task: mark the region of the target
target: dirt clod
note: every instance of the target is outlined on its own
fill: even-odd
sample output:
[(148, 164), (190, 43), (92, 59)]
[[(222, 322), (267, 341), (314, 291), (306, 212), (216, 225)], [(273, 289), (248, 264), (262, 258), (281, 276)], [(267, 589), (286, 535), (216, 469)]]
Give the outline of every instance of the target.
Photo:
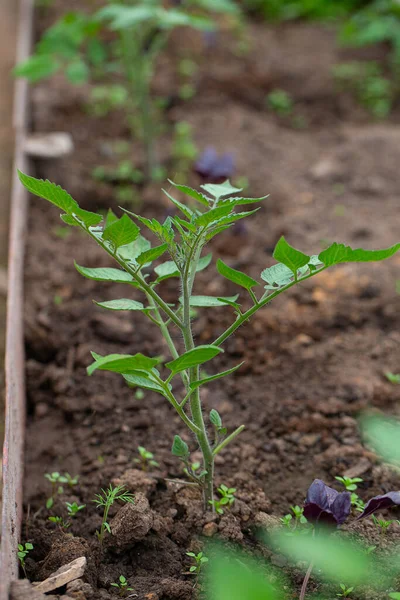
[(153, 512), (150, 508), (148, 500), (144, 494), (137, 492), (134, 503), (127, 503), (120, 509), (110, 523), (112, 534), (113, 535), (107, 538), (107, 544), (120, 550), (130, 547), (135, 543), (143, 539), (150, 530), (153, 524), (154, 518)]

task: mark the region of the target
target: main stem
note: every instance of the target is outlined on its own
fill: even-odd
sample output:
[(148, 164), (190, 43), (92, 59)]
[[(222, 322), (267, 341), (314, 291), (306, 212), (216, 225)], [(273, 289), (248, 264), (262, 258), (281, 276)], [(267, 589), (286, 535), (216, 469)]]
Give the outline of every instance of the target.
[[(203, 492), (204, 506), (205, 510), (212, 508), (214, 512), (214, 508), (212, 502), (214, 498), (213, 490), (214, 474), (214, 457), (204, 421), (201, 403), (199, 388), (195, 389), (190, 397), (190, 407), (193, 421), (199, 429), (199, 433), (195, 434), (203, 456), (205, 472)], [(190, 311), (190, 297), (197, 265), (201, 249), (194, 255), (192, 263), (188, 262), (188, 267), (182, 277), (183, 297), (183, 334), (186, 351), (195, 348), (191, 326)], [(199, 365), (189, 370), (189, 384), (199, 379), (200, 375)]]

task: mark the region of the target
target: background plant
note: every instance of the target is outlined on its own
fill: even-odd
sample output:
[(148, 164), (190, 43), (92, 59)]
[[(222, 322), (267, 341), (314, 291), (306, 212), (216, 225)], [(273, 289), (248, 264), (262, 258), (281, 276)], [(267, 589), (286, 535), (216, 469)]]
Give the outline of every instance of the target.
[[(132, 0), (110, 0), (100, 9), (90, 15), (70, 11), (45, 32), (30, 58), (16, 67), (15, 75), (27, 78), (34, 83), (62, 71), (72, 84), (83, 84), (92, 78), (102, 80), (108, 74), (119, 77), (118, 83), (99, 85), (92, 90), (89, 110), (100, 116), (107, 114), (110, 110), (123, 109), (132, 138), (141, 140), (146, 156), (146, 174), (148, 178), (160, 178), (160, 171), (155, 142), (160, 130), (160, 119), (151, 87), (158, 57), (165, 47), (172, 30), (179, 27), (188, 27), (202, 31), (211, 31), (217, 26), (209, 14), (219, 12), (237, 15), (237, 7), (232, 0), (213, 2), (206, 0), (187, 0), (178, 6), (166, 8), (161, 0), (150, 0), (143, 2)], [(112, 43), (104, 43), (104, 30), (112, 33), (115, 37)]]
[[(131, 213), (137, 222), (152, 232), (160, 242), (154, 247), (141, 235), (139, 226), (125, 213), (119, 220), (110, 210), (102, 226), (103, 216), (82, 209), (68, 193), (54, 184), (19, 173), (21, 181), (29, 191), (51, 202), (63, 211), (62, 220), (69, 225), (80, 227), (120, 265), (121, 269), (76, 267), (83, 276), (96, 281), (105, 281), (125, 284), (130, 292), (134, 288), (142, 293), (144, 303), (128, 298), (95, 303), (100, 307), (110, 310), (139, 311), (158, 327), (169, 349), (172, 359), (165, 363), (167, 375), (163, 377), (160, 371), (160, 357), (149, 357), (139, 353), (133, 356), (116, 354), (101, 356), (92, 352), (94, 361), (87, 370), (90, 376), (98, 369), (121, 374), (130, 386), (154, 391), (162, 395), (170, 403), (186, 426), (190, 439), (194, 438), (203, 456), (202, 470), (204, 474), (197, 483), (202, 488), (205, 508), (213, 507), (214, 458), (244, 429), (243, 425), (219, 437), (216, 443), (210, 437), (201, 400), (201, 387), (232, 373), (241, 365), (206, 377), (201, 376), (200, 367), (221, 353), (223, 343), (244, 323), (259, 310), (283, 292), (334, 265), (347, 262), (379, 261), (394, 255), (400, 248), (400, 243), (383, 250), (355, 250), (342, 244), (334, 243), (317, 255), (310, 256), (290, 246), (284, 237), (279, 240), (273, 253), (276, 263), (264, 269), (260, 275), (264, 287), (257, 294), (253, 289), (260, 289), (261, 282), (217, 259), (216, 267), (219, 274), (246, 292), (247, 300), (244, 308), (238, 295), (227, 297), (214, 297), (193, 294), (196, 274), (210, 264), (212, 255), (203, 253), (209, 241), (238, 221), (253, 214), (255, 210), (235, 212), (235, 208), (253, 204), (263, 199), (237, 197), (240, 190), (228, 183), (203, 185), (200, 192), (186, 186), (173, 184), (176, 191), (189, 197), (190, 204), (184, 204), (166, 192), (177, 212), (161, 223), (154, 218), (150, 219)], [(192, 329), (192, 308), (219, 308), (230, 308), (233, 316), (231, 325), (210, 344), (197, 346)], [(159, 283), (170, 278), (178, 278), (180, 292), (174, 305), (166, 302), (158, 292)], [(171, 452), (187, 464), (190, 456), (189, 445), (177, 434)], [(181, 333), (184, 344), (183, 353), (176, 345), (172, 331)], [(177, 379), (183, 380), (184, 388), (183, 396), (177, 397), (177, 388), (173, 386)], [(168, 252), (170, 259), (152, 268), (151, 264)]]

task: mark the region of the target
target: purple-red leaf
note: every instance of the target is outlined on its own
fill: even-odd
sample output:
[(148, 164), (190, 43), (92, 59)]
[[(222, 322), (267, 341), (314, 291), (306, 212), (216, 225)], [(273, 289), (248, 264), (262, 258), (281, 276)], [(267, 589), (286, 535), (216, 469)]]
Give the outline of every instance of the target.
[(234, 158), (232, 154), (228, 153), (218, 155), (217, 151), (212, 147), (208, 147), (200, 156), (195, 164), (194, 169), (200, 176), (208, 181), (217, 183), (231, 177), (234, 171)]
[(361, 519), (373, 514), (379, 510), (381, 510), (395, 506), (400, 506), (400, 491), (393, 491), (385, 494), (376, 496), (370, 499), (365, 506), (363, 513), (357, 519)]
[(322, 480), (316, 479), (311, 485), (308, 491), (306, 500), (304, 506), (304, 516), (311, 522), (316, 523), (322, 523), (328, 525), (334, 525), (338, 526), (344, 523), (350, 513), (351, 507), (351, 495), (348, 491), (340, 493), (326, 485)]

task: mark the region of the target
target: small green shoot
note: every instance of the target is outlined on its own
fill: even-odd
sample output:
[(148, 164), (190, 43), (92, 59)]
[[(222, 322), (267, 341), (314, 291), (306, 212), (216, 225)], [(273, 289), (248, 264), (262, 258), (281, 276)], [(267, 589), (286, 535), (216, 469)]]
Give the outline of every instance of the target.
[(18, 548), (17, 555), (22, 569), (24, 573), (25, 577), (27, 577), (26, 570), (25, 559), (29, 553), (34, 548), (33, 544), (29, 543), (22, 544), (18, 544)]
[(375, 525), (380, 531), (381, 535), (382, 535), (386, 534), (390, 526), (394, 523), (399, 523), (399, 521), (395, 519), (389, 520), (387, 520), (376, 517), (376, 515), (372, 515), (371, 518)]
[(134, 503), (134, 496), (123, 487), (125, 486), (119, 486), (113, 487), (111, 483), (106, 490), (102, 489), (100, 494), (96, 494), (93, 501), (99, 509), (102, 506), (103, 510), (102, 522), (100, 531), (95, 531), (100, 544), (102, 545), (106, 531), (111, 534), (111, 529), (107, 520), (110, 508), (118, 500), (124, 503)]
[(86, 506), (85, 504), (83, 505), (79, 505), (75, 502), (72, 503), (66, 502), (66, 505), (68, 514), (71, 518), (75, 518), (79, 512), (83, 510)]
[(299, 525), (304, 525), (308, 522), (306, 518), (303, 513), (304, 513), (304, 508), (297, 505), (289, 507), (293, 514), (288, 513), (284, 517), (280, 518), (280, 521), (284, 527), (288, 528), (292, 533), (296, 530)]
[(393, 593), (389, 593), (389, 598), (391, 598), (393, 600), (400, 600), (400, 592), (391, 592)]
[(388, 381), (393, 384), (400, 384), (400, 374), (395, 374), (390, 372), (386, 372), (385, 375)]
[(346, 491), (353, 492), (358, 488), (357, 483), (359, 483), (363, 482), (363, 479), (358, 477), (353, 478), (336, 476), (335, 479), (341, 483), (345, 487)]
[(268, 108), (280, 116), (288, 116), (292, 114), (294, 105), (293, 101), (290, 95), (285, 90), (279, 89), (275, 89), (270, 92), (267, 96), (266, 101)]
[(340, 584), (341, 592), (337, 593), (336, 596), (346, 598), (350, 596), (354, 590), (354, 587), (350, 587), (348, 588), (342, 583)]
[(128, 591), (134, 591), (134, 588), (130, 587), (128, 582), (126, 578), (122, 575), (121, 574), (117, 583), (114, 582), (110, 584), (113, 587), (118, 589), (119, 591), (119, 595), (120, 597), (124, 597)]
[(49, 516), (48, 519), (51, 522), (55, 524), (62, 530), (66, 530), (71, 526), (71, 522), (70, 521), (66, 521), (60, 516)]
[(217, 490), (221, 497), (221, 498), (217, 500), (215, 499), (210, 502), (213, 506), (218, 515), (224, 515), (224, 507), (228, 508), (232, 506), (235, 500), (235, 496), (236, 488), (228, 488), (226, 485), (222, 484)]
[(152, 467), (158, 467), (159, 463), (154, 460), (154, 455), (143, 446), (138, 446), (138, 451), (140, 458), (134, 458), (134, 462), (140, 465), (143, 471), (148, 471)]
[(197, 555), (193, 552), (186, 552), (187, 556), (193, 559), (193, 563), (194, 563), (189, 569), (189, 574), (194, 575), (198, 577), (199, 576), (202, 569), (202, 566), (209, 561), (208, 557), (207, 557), (201, 552), (200, 551)]

